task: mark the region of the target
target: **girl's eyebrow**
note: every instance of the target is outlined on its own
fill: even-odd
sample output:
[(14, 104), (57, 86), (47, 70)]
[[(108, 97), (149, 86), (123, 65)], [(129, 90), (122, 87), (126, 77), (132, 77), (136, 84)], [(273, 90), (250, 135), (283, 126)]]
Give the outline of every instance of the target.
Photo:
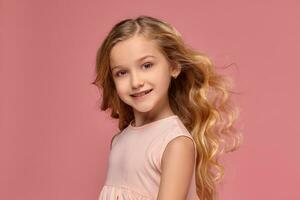
[[(136, 62), (139, 62), (143, 60), (148, 57), (152, 57), (155, 58), (155, 56), (151, 55), (146, 55), (136, 60)], [(117, 68), (120, 67), (121, 67), (121, 65), (117, 65), (117, 66), (112, 67), (112, 71)]]

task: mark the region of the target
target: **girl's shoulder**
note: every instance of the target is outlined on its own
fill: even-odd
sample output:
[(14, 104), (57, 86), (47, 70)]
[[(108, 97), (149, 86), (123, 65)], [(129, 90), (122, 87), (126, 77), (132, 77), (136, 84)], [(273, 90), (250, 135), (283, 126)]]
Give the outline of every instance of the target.
[(192, 139), (193, 139), (192, 135), (191, 134), (179, 118), (177, 118), (170, 124), (169, 128), (164, 136), (166, 141), (174, 139), (174, 137), (182, 136), (186, 136)]
[(180, 137), (184, 137), (188, 138), (193, 141), (195, 152), (195, 156), (196, 154), (196, 144), (191, 134), (180, 120), (180, 119), (172, 121), (169, 125), (168, 128), (163, 131), (158, 138), (156, 138), (155, 142), (152, 143), (151, 147), (151, 151), (155, 158), (155, 164), (160, 171), (161, 171), (161, 167), (162, 159), (164, 153), (169, 143), (170, 143)]
[(113, 136), (111, 140), (110, 150), (111, 148), (112, 150), (112, 148), (116, 143), (118, 139), (122, 133), (124, 131), (120, 131), (114, 135)]
[(193, 142), (195, 146), (195, 142), (194, 139), (192, 135), (187, 129), (181, 121), (182, 120), (178, 119), (172, 125), (163, 135), (162, 142), (161, 150), (164, 151), (164, 150), (169, 143), (178, 137), (184, 136), (182, 137), (187, 137), (193, 141)]

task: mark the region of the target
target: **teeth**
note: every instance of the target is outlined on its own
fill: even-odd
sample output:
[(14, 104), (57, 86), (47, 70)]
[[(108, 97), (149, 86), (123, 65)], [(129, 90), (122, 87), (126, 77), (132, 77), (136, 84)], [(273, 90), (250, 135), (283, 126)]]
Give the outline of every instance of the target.
[(150, 92), (151, 90), (138, 94), (132, 96), (139, 97), (137, 96), (142, 96)]
[(142, 96), (146, 94), (146, 92), (141, 93), (133, 96)]

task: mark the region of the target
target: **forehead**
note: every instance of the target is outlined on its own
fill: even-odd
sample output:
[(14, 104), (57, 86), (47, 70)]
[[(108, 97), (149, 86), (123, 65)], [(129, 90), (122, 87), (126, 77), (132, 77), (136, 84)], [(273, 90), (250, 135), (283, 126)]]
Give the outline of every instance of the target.
[(155, 41), (146, 39), (145, 37), (141, 36), (135, 36), (133, 37), (123, 41), (118, 42), (111, 50), (110, 55), (110, 62), (112, 66), (112, 67), (118, 65), (124, 65), (129, 64), (134, 62), (143, 56), (148, 55), (152, 55), (156, 57), (161, 57), (162, 55), (160, 52), (158, 47)]

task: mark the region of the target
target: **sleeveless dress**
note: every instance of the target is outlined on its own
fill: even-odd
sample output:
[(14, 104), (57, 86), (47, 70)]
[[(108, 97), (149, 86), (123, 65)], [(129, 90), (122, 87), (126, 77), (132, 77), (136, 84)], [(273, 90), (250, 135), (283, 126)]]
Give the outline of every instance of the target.
[[(105, 182), (98, 198), (98, 200), (156, 200), (159, 190), (161, 172), (161, 161), (163, 153), (168, 143), (175, 138), (179, 136), (184, 136), (192, 139), (195, 149), (195, 158), (196, 156), (196, 145), (193, 138), (180, 119), (177, 115), (171, 115), (171, 116), (148, 123), (138, 127), (132, 126), (133, 119), (130, 123), (120, 134), (115, 137), (110, 151), (108, 165), (108, 170)], [(195, 173), (195, 164), (194, 166), (193, 177), (190, 184), (190, 188), (188, 193), (187, 200), (199, 200), (196, 194)]]

